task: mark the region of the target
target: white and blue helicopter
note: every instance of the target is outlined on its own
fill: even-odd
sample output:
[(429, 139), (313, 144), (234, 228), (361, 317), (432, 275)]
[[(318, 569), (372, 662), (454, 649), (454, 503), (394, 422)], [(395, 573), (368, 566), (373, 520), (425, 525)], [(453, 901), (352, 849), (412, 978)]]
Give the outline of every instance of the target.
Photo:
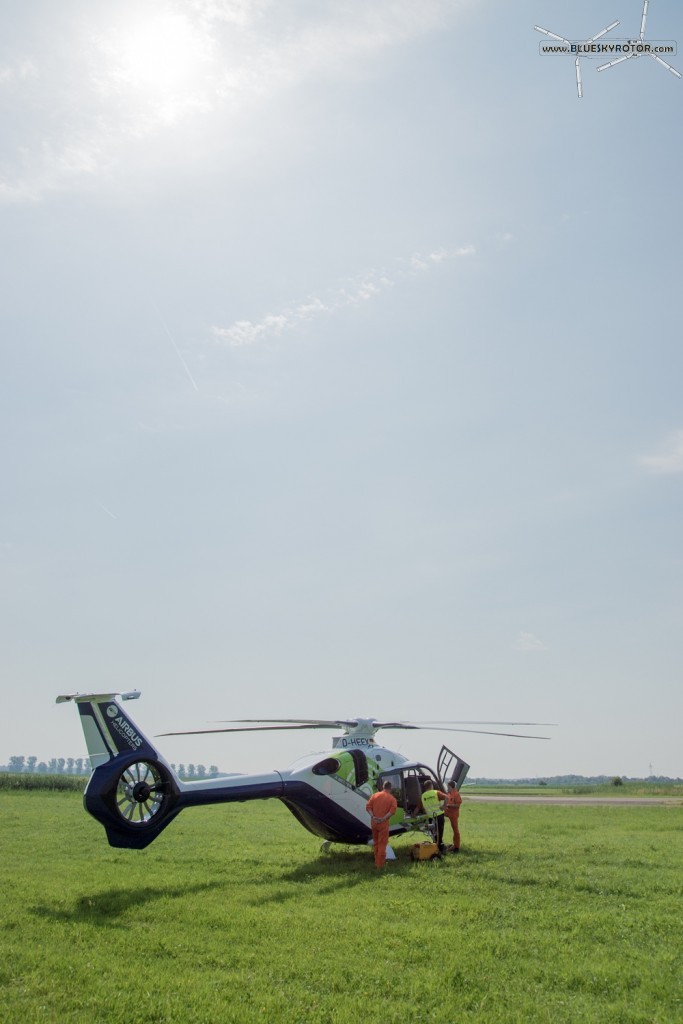
[[(429, 821), (421, 812), (420, 801), (425, 782), (431, 780), (439, 790), (452, 780), (460, 789), (470, 766), (445, 746), (441, 747), (435, 770), (375, 742), (378, 730), (432, 729), (444, 732), (444, 726), (385, 721), (368, 718), (330, 720), (282, 719), (241, 720), (224, 728), (186, 731), (161, 735), (189, 735), (224, 732), (331, 729), (343, 731), (332, 739), (332, 750), (302, 756), (285, 770), (261, 774), (229, 775), (184, 782), (140, 730), (121, 703), (141, 697), (138, 690), (122, 693), (63, 694), (57, 697), (57, 703), (72, 701), (77, 705), (93, 771), (84, 792), (84, 808), (104, 826), (110, 846), (140, 850), (148, 846), (185, 807), (275, 798), (280, 800), (306, 829), (322, 839), (326, 849), (330, 843), (367, 844), (371, 839), (370, 820), (365, 807), (369, 797), (389, 779), (399, 807), (389, 823), (392, 837), (411, 831), (429, 832)], [(446, 724), (446, 731), (540, 739), (549, 737), (467, 728), (461, 726), (487, 725), (532, 726), (545, 723), (464, 722)]]

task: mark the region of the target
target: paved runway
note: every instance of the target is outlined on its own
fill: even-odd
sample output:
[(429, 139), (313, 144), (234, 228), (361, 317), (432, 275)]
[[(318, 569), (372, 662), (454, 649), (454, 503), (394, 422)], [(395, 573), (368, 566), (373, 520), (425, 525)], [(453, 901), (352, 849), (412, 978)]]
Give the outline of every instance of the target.
[(494, 795), (488, 794), (476, 795), (465, 792), (463, 796), (463, 802), (481, 802), (502, 804), (557, 805), (614, 806), (633, 806), (662, 805), (678, 807), (683, 805), (683, 799), (676, 797), (609, 797), (555, 796), (501, 795)]

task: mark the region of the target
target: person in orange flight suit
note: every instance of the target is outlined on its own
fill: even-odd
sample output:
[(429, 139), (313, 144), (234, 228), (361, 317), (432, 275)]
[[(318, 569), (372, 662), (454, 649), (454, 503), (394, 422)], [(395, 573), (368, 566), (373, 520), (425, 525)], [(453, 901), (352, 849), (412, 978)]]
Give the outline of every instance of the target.
[(375, 865), (379, 869), (384, 867), (386, 860), (386, 852), (389, 835), (389, 820), (397, 809), (397, 802), (391, 791), (392, 789), (391, 782), (386, 781), (381, 791), (377, 792), (371, 796), (366, 805), (366, 809), (371, 817), (371, 823)]
[(453, 852), (457, 852), (460, 847), (459, 818), (459, 814), (462, 798), (454, 782), (448, 782), (448, 792), (444, 811), (451, 824), (453, 832), (453, 843), (452, 848)]

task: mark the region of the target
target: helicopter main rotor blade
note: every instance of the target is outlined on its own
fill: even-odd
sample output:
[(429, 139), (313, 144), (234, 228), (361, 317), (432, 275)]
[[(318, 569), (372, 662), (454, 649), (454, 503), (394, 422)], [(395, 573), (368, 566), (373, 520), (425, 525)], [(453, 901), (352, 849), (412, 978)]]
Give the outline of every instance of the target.
[(598, 72), (605, 70), (614, 66), (622, 62), (635, 57), (639, 55), (634, 53), (630, 53), (630, 54), (622, 56), (614, 60), (600, 66), (597, 69)]
[[(452, 732), (467, 733), (489, 735), (522, 738), (549, 740), (551, 737), (543, 736), (538, 736), (527, 734), (522, 734), (485, 730), (457, 728), (444, 728), (437, 726), (416, 726), (414, 727), (425, 731), (437, 731), (441, 732), (445, 731)], [(405, 726), (399, 726), (401, 729)]]
[(683, 78), (680, 72), (667, 63), (661, 58), (655, 54), (649, 54), (653, 59), (668, 70), (678, 78)]
[[(451, 725), (485, 725), (508, 726), (557, 727), (557, 723), (544, 723), (524, 721), (454, 720), (446, 720), (442, 721), (428, 720), (409, 722), (401, 722), (397, 721), (387, 722), (370, 719), (373, 729), (417, 729), (428, 726)], [(261, 728), (265, 730), (269, 727), (276, 725), (294, 728), (321, 728), (354, 727), (359, 724), (359, 719), (340, 720), (300, 719), (245, 719), (241, 720), (222, 720), (222, 721), (248, 724), (265, 723)]]
[(333, 720), (273, 719), (246, 719), (232, 721), (246, 724), (236, 724), (218, 728), (175, 731), (157, 734), (159, 737), (229, 733), (309, 730), (347, 728), (353, 729), (362, 723), (367, 723), (374, 732), (381, 729), (406, 730), (450, 731), (524, 738), (549, 739), (550, 737), (478, 729), (460, 728), (452, 728), (452, 726), (485, 725), (544, 727), (556, 726), (556, 723), (466, 721), (458, 720), (441, 723), (427, 722), (419, 723), (397, 722), (382, 722), (372, 719)]
[(644, 0), (643, 11), (641, 22), (640, 35), (640, 40), (643, 41), (644, 39), (648, 8), (649, 0)]
[[(366, 721), (365, 719), (333, 720), (279, 719), (243, 719), (245, 720), (233, 720), (237, 722), (254, 723), (260, 722), (271, 723), (291, 723), (292, 727), (302, 726), (325, 729), (334, 728), (353, 728)], [(367, 722), (375, 729), (386, 728), (390, 727), (411, 729), (419, 727), (409, 723), (394, 722), (388, 723), (368, 718)]]
[[(213, 733), (222, 733), (266, 731), (308, 730), (322, 728), (323, 726), (311, 724), (293, 724), (291, 725), (255, 726), (222, 728), (218, 729), (204, 729), (168, 732), (161, 734), (155, 734), (159, 737), (208, 734)], [(332, 727), (336, 727), (338, 723), (332, 723)]]
[(539, 26), (534, 26), (535, 30), (540, 32), (551, 38), (555, 39), (564, 43), (571, 46), (571, 41), (552, 32)]
[(606, 34), (619, 25), (619, 21), (617, 20), (611, 24), (596, 35), (587, 40), (586, 44), (596, 41)]
[(223, 721), (234, 721), (240, 723), (249, 723), (284, 724), (305, 725), (313, 727), (328, 728), (332, 728), (342, 726), (355, 726), (359, 720), (355, 719), (344, 720), (340, 719), (332, 720), (310, 719), (296, 718), (298, 719), (283, 718), (277, 719), (252, 719), (230, 720), (220, 720)]
[(557, 727), (557, 723), (545, 723), (518, 721), (491, 721), (487, 720), (483, 721), (457, 720), (443, 720), (443, 722), (437, 722), (433, 720), (424, 720), (424, 721), (413, 723), (419, 726), (433, 726), (441, 724), (446, 725), (476, 725), (519, 726), (544, 727)]

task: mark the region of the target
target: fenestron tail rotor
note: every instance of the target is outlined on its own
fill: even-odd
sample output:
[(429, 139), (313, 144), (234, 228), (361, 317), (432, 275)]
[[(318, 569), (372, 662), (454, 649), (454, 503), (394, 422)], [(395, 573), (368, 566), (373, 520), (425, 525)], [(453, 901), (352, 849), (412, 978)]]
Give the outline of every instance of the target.
[(119, 814), (126, 823), (136, 826), (145, 826), (153, 820), (161, 809), (167, 787), (157, 767), (150, 762), (140, 761), (130, 765), (121, 772), (116, 789), (116, 806)]

